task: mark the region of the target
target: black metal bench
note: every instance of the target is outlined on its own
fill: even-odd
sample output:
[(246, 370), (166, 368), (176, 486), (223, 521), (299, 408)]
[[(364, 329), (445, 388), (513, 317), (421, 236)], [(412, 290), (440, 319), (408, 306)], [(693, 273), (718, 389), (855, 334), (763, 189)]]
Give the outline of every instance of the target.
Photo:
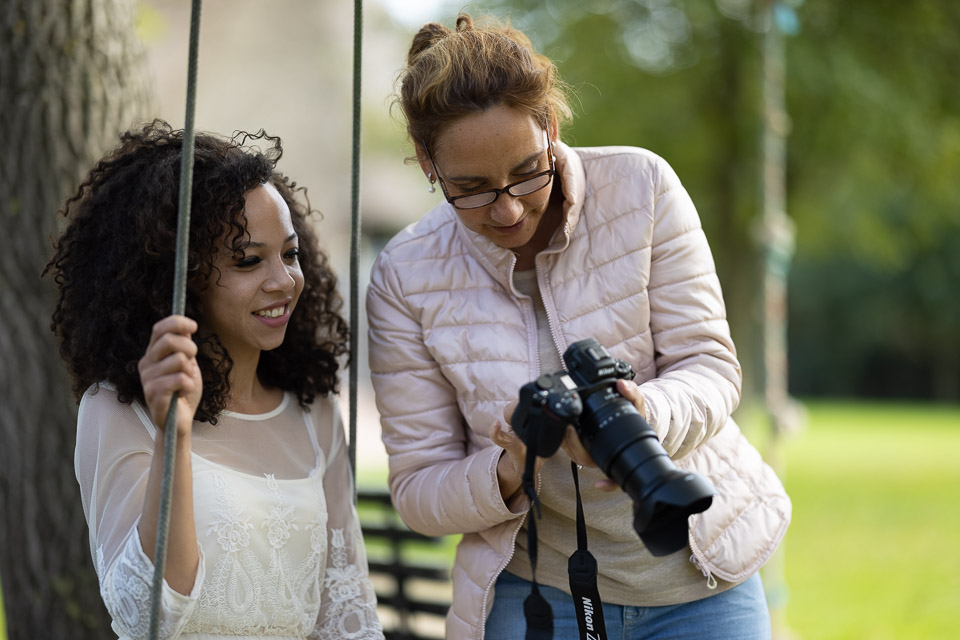
[(358, 493), (358, 509), (367, 549), (370, 576), (377, 594), (378, 610), (386, 640), (442, 640), (446, 613), (449, 607), (452, 592), (448, 568), (452, 560), (451, 548), (454, 541), (446, 538), (429, 537), (412, 531), (404, 525), (394, 510), (387, 491), (359, 488)]

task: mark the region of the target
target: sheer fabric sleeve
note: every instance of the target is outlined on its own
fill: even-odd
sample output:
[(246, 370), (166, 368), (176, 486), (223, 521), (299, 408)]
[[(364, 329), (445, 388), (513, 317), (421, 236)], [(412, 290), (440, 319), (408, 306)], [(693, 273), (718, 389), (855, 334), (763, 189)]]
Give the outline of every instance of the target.
[[(154, 566), (142, 549), (137, 528), (142, 510), (154, 447), (155, 430), (144, 412), (136, 406), (119, 403), (112, 387), (101, 383), (99, 390), (88, 390), (82, 399), (79, 410), (75, 468), (81, 491), (82, 504), (89, 529), (89, 541), (99, 579), (102, 598), (113, 620), (112, 629), (123, 638), (147, 638), (149, 631), (150, 603)], [(204, 563), (201, 549), (198, 573), (191, 593), (185, 596), (173, 590), (164, 581), (161, 603), (160, 638), (176, 638), (196, 607), (204, 574)]]
[(326, 534), (328, 538), (326, 565), (321, 592), (321, 605), (315, 629), (310, 636), (311, 640), (337, 640), (344, 638), (359, 640), (383, 640), (383, 632), (376, 613), (376, 597), (370, 581), (363, 537), (353, 499), (353, 484), (348, 452), (337, 405), (331, 400), (328, 405), (315, 404), (315, 408), (331, 411), (332, 420), (323, 420), (318, 415), (313, 418), (321, 424), (333, 424), (328, 434), (321, 434), (319, 439), (326, 458), (323, 487), (328, 513)]

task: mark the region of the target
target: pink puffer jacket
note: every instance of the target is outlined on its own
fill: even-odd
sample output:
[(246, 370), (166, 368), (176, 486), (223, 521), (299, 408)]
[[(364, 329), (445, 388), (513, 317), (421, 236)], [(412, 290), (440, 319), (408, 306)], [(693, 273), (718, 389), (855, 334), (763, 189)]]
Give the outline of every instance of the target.
[[(713, 260), (694, 205), (667, 162), (647, 150), (625, 147), (572, 149), (560, 143), (555, 147), (565, 200), (563, 225), (536, 261), (539, 286), (558, 353), (577, 340), (592, 337), (633, 366), (646, 402), (647, 419), (676, 463), (706, 475), (719, 492), (710, 509), (690, 518), (691, 559), (707, 577), (739, 582), (753, 574), (772, 554), (789, 524), (791, 506), (780, 482), (729, 417), (739, 402), (741, 378)], [(447, 618), (447, 638), (482, 639), (494, 581), (512, 557), (516, 537), (528, 506), (525, 499), (506, 505), (499, 494), (496, 469), (502, 450), (489, 440), (490, 429), (517, 395), (520, 386), (540, 375), (533, 302), (512, 287), (514, 255), (460, 224), (453, 208), (444, 202), (393, 238), (381, 252), (373, 268), (367, 299), (371, 371), (390, 465), (390, 488), (397, 510), (410, 528), (431, 535), (464, 534), (453, 569), (454, 600)]]

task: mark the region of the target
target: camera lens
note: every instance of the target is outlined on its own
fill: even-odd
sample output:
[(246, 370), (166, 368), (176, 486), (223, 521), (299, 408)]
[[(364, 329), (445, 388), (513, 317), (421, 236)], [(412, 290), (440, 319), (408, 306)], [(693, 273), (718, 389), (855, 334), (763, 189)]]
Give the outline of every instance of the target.
[(655, 556), (668, 555), (687, 545), (687, 516), (706, 510), (712, 502), (713, 489), (701, 476), (677, 468), (661, 445), (654, 431), (630, 402), (621, 397), (604, 401), (599, 393), (586, 399), (580, 425), (580, 436), (597, 465), (630, 496), (634, 503), (634, 528), (650, 552)]
[(700, 476), (677, 468), (661, 445), (655, 432), (632, 404), (615, 390), (616, 378), (625, 376), (630, 366), (611, 357), (607, 351), (594, 340), (589, 339), (572, 344), (563, 355), (571, 376), (580, 386), (583, 409), (577, 429), (582, 442), (598, 466), (630, 496), (634, 503), (634, 528), (650, 552), (657, 557), (675, 552), (687, 545), (687, 516), (706, 510), (711, 505), (714, 492), (712, 486)]

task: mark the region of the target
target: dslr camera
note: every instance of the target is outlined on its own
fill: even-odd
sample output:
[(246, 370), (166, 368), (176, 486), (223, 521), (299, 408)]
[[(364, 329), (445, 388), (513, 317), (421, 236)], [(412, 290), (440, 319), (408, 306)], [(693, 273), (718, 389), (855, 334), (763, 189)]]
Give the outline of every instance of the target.
[(667, 555), (685, 547), (688, 535), (687, 516), (707, 510), (712, 503), (714, 488), (700, 475), (677, 468), (661, 445), (656, 434), (630, 401), (616, 391), (616, 379), (632, 379), (635, 374), (627, 362), (612, 357), (608, 351), (593, 338), (572, 343), (562, 357), (568, 370), (543, 375), (519, 389), (519, 403), (512, 416), (512, 428), (530, 450), (544, 458), (552, 456), (561, 445), (567, 425), (572, 423), (584, 446), (598, 466), (633, 499), (633, 525), (642, 542), (654, 556)]

